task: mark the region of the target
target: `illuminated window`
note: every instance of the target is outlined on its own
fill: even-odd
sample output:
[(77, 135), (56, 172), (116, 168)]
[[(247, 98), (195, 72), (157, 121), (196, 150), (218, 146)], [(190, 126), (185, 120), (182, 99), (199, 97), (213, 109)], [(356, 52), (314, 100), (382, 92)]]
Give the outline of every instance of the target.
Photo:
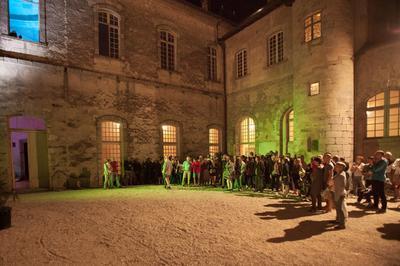
[(213, 154), (221, 152), (220, 151), (220, 140), (219, 142), (220, 137), (219, 130), (214, 128), (210, 128), (212, 129), (209, 129), (209, 154)]
[(161, 31), (159, 32), (160, 36), (160, 58), (161, 68), (167, 70), (174, 71), (176, 66), (175, 62), (176, 56), (176, 38), (172, 33), (165, 31)]
[(119, 18), (115, 15), (107, 11), (102, 10), (98, 12), (99, 42), (99, 55), (106, 56), (114, 58), (119, 58), (119, 43), (120, 25)]
[(247, 155), (251, 152), (255, 153), (255, 124), (253, 119), (251, 118), (245, 118), (240, 124), (240, 154), (243, 155)]
[(287, 133), (287, 138), (289, 142), (295, 141), (294, 140), (294, 112), (293, 110), (288, 113), (288, 117), (287, 122), (288, 120)]
[(367, 103), (367, 138), (390, 136), (391, 137), (396, 136), (400, 136), (400, 90), (391, 90), (384, 92), (380, 93), (369, 99)]
[(275, 34), (270, 37), (269, 36), (268, 45), (268, 65), (271, 65), (276, 64), (283, 61), (284, 56), (283, 39), (283, 32), (278, 32), (280, 33)]
[(309, 93), (310, 96), (318, 95), (320, 92), (320, 84), (321, 83), (318, 82), (310, 84)]
[(208, 79), (211, 80), (217, 80), (217, 53), (216, 49), (212, 47), (208, 47), (208, 58), (207, 71)]
[(169, 125), (164, 125), (162, 126), (163, 148), (163, 153), (164, 157), (169, 156), (177, 156), (177, 129), (175, 126)]
[(304, 33), (305, 38), (305, 42), (309, 42), (315, 39), (316, 39), (320, 38), (322, 34), (321, 29), (321, 12), (317, 12), (312, 15), (307, 17), (305, 20), (304, 24), (305, 28), (305, 35)]
[[(102, 158), (102, 163), (109, 159), (112, 161), (117, 161), (121, 167), (121, 124), (117, 122), (109, 121), (102, 121), (101, 124)], [(118, 169), (120, 171), (120, 167)]]
[(9, 35), (20, 38), (24, 40), (35, 42), (40, 42), (40, 11), (39, 0), (8, 0), (9, 14)]
[(240, 50), (236, 55), (236, 62), (237, 78), (239, 78), (243, 77), (247, 75), (247, 51), (245, 50)]
[(400, 136), (400, 91), (398, 90), (391, 90), (389, 96), (390, 96), (389, 105), (389, 136)]

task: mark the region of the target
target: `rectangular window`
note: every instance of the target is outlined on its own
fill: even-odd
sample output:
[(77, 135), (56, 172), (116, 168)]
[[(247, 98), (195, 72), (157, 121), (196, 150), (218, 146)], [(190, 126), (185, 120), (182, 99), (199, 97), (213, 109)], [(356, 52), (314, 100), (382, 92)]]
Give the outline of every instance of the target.
[(284, 41), (283, 36), (283, 32), (279, 32), (279, 33), (273, 35), (269, 37), (268, 46), (268, 65), (273, 65), (282, 62), (284, 58), (284, 46), (283, 48)]
[(119, 21), (118, 17), (104, 11), (98, 13), (98, 17), (99, 43), (99, 55), (106, 56), (114, 58), (119, 58)]
[(318, 95), (320, 92), (320, 83), (318, 82), (314, 83), (312, 83), (310, 84), (309, 93), (310, 96)]
[(165, 31), (161, 31), (160, 34), (160, 60), (161, 68), (164, 69), (172, 71), (176, 70), (175, 69), (175, 52), (176, 46), (175, 41), (175, 37), (174, 35), (170, 33)]
[(208, 79), (213, 81), (217, 80), (217, 53), (216, 49), (212, 47), (208, 47), (207, 70)]
[(380, 110), (367, 111), (367, 137), (383, 137), (384, 135), (384, 109)]
[(218, 153), (220, 152), (219, 145), (219, 130), (214, 128), (210, 129), (209, 130), (209, 154), (213, 154)]
[(177, 156), (177, 128), (174, 126), (168, 125), (164, 125), (162, 126), (163, 140), (163, 153), (164, 157), (169, 156)]
[(305, 29), (304, 34), (305, 42), (309, 42), (322, 36), (321, 23), (321, 12), (317, 12), (312, 15), (307, 17), (305, 20), (304, 25)]
[[(101, 123), (101, 129), (102, 151), (102, 163), (109, 159), (113, 161), (117, 161), (119, 165), (121, 165), (121, 124), (117, 122), (109, 121), (105, 121)], [(120, 167), (119, 168), (118, 167), (120, 173)]]
[(40, 42), (40, 11), (39, 0), (8, 0), (9, 12), (9, 35), (25, 40), (35, 42)]
[(237, 74), (237, 78), (239, 78), (243, 77), (247, 75), (247, 51), (245, 50), (240, 50), (236, 55), (236, 62)]

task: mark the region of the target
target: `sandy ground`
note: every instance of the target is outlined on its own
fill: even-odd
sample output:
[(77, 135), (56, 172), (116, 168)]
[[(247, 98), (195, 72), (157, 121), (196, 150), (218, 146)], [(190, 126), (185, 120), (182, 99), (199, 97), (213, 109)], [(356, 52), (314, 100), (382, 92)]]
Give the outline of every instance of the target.
[(394, 203), (389, 204), (390, 210), (385, 214), (375, 214), (353, 206), (349, 206), (350, 218), (347, 229), (342, 231), (332, 231), (326, 221), (334, 218), (334, 214), (311, 215), (308, 211), (308, 204), (287, 200), (278, 199), (271, 194), (238, 193), (230, 193), (218, 191), (193, 191), (174, 189), (168, 192), (159, 187), (140, 187), (108, 191), (98, 190), (70, 191), (22, 195), (17, 203), (13, 203), (13, 227), (7, 230), (0, 231), (0, 265), (40, 265), (44, 264), (63, 265), (162, 265), (166, 264), (193, 265), (341, 265), (400, 265), (400, 212), (394, 208)]

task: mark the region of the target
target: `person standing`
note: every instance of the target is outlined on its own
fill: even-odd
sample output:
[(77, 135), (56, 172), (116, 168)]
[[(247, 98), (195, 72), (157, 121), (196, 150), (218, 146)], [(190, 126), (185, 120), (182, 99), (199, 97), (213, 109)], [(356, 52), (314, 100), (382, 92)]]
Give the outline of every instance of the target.
[(314, 157), (312, 160), (311, 167), (311, 185), (310, 192), (312, 203), (311, 212), (315, 212), (322, 209), (322, 200), (321, 193), (323, 189), (324, 177), (324, 172), (322, 164), (322, 160), (318, 157)]
[[(384, 158), (385, 152), (379, 149), (374, 156), (374, 164), (372, 168), (372, 174), (371, 178), (372, 182), (372, 190), (374, 201), (373, 208), (377, 209), (377, 213), (385, 213), (387, 206), (387, 202), (384, 188), (386, 176), (385, 174), (388, 164), (387, 160)], [(381, 201), (381, 209), (379, 209), (379, 201)]]
[(353, 194), (358, 197), (359, 197), (363, 190), (365, 190), (364, 184), (363, 181), (363, 171), (362, 173), (365, 164), (363, 162), (364, 159), (363, 156), (357, 156), (355, 161), (352, 165), (350, 170), (352, 173), (352, 182)]
[[(333, 183), (332, 182), (334, 170), (334, 166), (332, 162), (332, 155), (329, 153), (325, 153), (323, 156), (323, 160), (324, 168), (323, 166), (324, 172), (324, 189), (326, 189), (326, 188), (332, 192), (332, 187), (328, 185)], [(330, 212), (332, 211), (333, 203), (333, 193), (327, 193), (326, 202), (326, 212)]]
[(200, 178), (201, 168), (199, 156), (198, 158), (193, 160), (192, 165), (193, 181), (194, 181), (193, 183), (196, 187), (196, 185), (200, 185)]
[(118, 188), (120, 188), (119, 172), (119, 162), (115, 160), (114, 160), (110, 162), (111, 168), (111, 188), (115, 187), (114, 186), (114, 181), (115, 179), (117, 189)]
[(104, 184), (103, 185), (104, 189), (110, 188), (110, 178), (111, 172), (110, 159), (106, 159), (103, 165)]
[(239, 191), (241, 191), (243, 186), (243, 181), (245, 177), (246, 171), (246, 158), (243, 154), (240, 158), (240, 175), (238, 180), (239, 184)]
[(171, 161), (172, 157), (173, 156), (168, 156), (165, 161), (163, 169), (163, 174), (165, 178), (166, 185), (165, 185), (167, 189), (171, 189), (170, 182), (171, 175), (173, 170), (173, 166)]
[(235, 172), (235, 167), (233, 159), (233, 157), (229, 156), (228, 155), (227, 162), (225, 168), (224, 174), (226, 178), (227, 190), (233, 191), (233, 182), (232, 182), (234, 178)]
[(186, 185), (185, 184), (185, 180), (187, 179), (187, 186), (190, 186), (190, 178), (191, 174), (190, 171), (191, 165), (190, 158), (191, 157), (187, 156), (185, 161), (183, 162), (182, 167), (183, 173), (182, 182), (182, 186)]
[(333, 197), (335, 205), (336, 211), (336, 219), (333, 223), (337, 224), (334, 228), (338, 230), (345, 229), (346, 227), (346, 223), (348, 216), (347, 208), (345, 199), (346, 195), (346, 172), (345, 174), (346, 164), (343, 162), (338, 162), (335, 166), (335, 170), (336, 174), (333, 178), (328, 185), (333, 188), (334, 193), (334, 197)]
[(259, 156), (256, 156), (255, 159), (255, 192), (263, 192), (263, 177), (264, 175), (263, 166)]

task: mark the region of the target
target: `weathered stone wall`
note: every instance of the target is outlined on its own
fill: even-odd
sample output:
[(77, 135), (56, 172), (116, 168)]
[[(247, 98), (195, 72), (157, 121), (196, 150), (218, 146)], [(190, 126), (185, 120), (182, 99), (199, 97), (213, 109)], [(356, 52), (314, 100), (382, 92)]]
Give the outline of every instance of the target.
[[(351, 2), (346, 0), (334, 1), (306, 1), (298, 0), (293, 4), (293, 50), (297, 52), (293, 54), (294, 89), (295, 133), (295, 142), (296, 150), (309, 155), (322, 153), (328, 151), (349, 158), (353, 157), (353, 112), (354, 86), (353, 82), (354, 76), (352, 56), (353, 56), (353, 26)], [(304, 19), (317, 10), (321, 10), (322, 20), (322, 38), (304, 44)], [(309, 96), (309, 85), (314, 82), (320, 82), (320, 94), (315, 96)], [(318, 147), (307, 147), (308, 140), (318, 143)]]
[[(222, 54), (219, 52), (219, 82), (210, 82), (206, 80), (207, 45), (216, 45), (217, 31), (223, 34), (230, 26), (225, 21), (173, 0), (133, 1), (72, 1), (47, 1), (47, 43), (36, 44), (4, 36), (0, 36), (0, 111), (0, 147), (0, 174), (11, 182), (10, 158), (9, 154), (10, 138), (7, 129), (8, 115), (28, 115), (43, 118), (47, 125), (49, 166), (52, 187), (62, 187), (67, 174), (79, 173), (84, 166), (92, 172), (92, 184), (97, 184), (97, 178), (101, 175), (99, 141), (97, 123), (104, 116), (111, 116), (124, 122), (124, 156), (142, 159), (149, 157), (155, 159), (162, 155), (161, 124), (169, 120), (180, 126), (180, 155), (191, 154), (195, 155), (208, 153), (208, 125), (217, 125), (223, 130), (224, 120), (222, 65)], [(95, 12), (97, 5), (112, 9), (121, 15), (122, 31), (121, 42), (121, 58), (117, 60), (95, 55)], [(158, 52), (158, 29), (161, 25), (177, 33), (177, 72), (160, 70)], [(2, 30), (6, 22), (2, 21)]]
[[(228, 146), (230, 153), (239, 153), (239, 149), (238, 145), (239, 141), (238, 127), (242, 119), (248, 116), (254, 119), (256, 126), (256, 150), (260, 153), (266, 153), (272, 150), (279, 150), (281, 116), (292, 106), (293, 85), (292, 87), (292, 61), (291, 8), (282, 6), (253, 24), (226, 40), (226, 56), (227, 82)], [(268, 66), (267, 61), (267, 38), (273, 34), (280, 31), (284, 31), (284, 61), (276, 65)], [(248, 71), (248, 75), (242, 78), (236, 78), (236, 67), (235, 54), (242, 49), (247, 49)]]
[[(352, 7), (350, 1), (308, 1), (296, 0), (291, 8), (282, 6), (235, 35), (226, 41), (227, 49), (228, 145), (232, 151), (239, 138), (236, 133), (235, 127), (242, 117), (247, 115), (254, 118), (256, 122), (257, 139), (256, 144), (258, 153), (262, 153), (272, 150), (279, 150), (283, 139), (281, 127), (282, 117), (289, 108), (293, 108), (295, 115), (295, 139), (293, 143), (289, 143), (288, 151), (293, 154), (304, 154), (308, 157), (327, 151), (339, 154), (348, 158), (353, 155), (353, 96), (354, 92), (353, 79), (354, 75), (352, 58), (353, 52), (353, 34)], [(285, 59), (283, 63), (267, 68), (267, 37), (271, 34), (280, 30), (284, 32), (284, 47)], [(304, 19), (309, 15), (318, 10), (322, 11), (322, 38), (316, 40), (309, 43), (304, 43)], [(249, 52), (248, 56), (249, 74), (246, 78), (235, 79), (235, 53), (243, 48), (247, 48)], [(314, 82), (320, 82), (320, 95), (309, 97), (309, 85)], [(310, 147), (312, 142), (320, 144), (315, 148)]]
[(358, 55), (356, 63), (356, 87), (355, 106), (356, 110), (355, 119), (355, 136), (358, 141), (355, 144), (355, 153), (367, 156), (373, 155), (376, 150), (381, 149), (392, 152), (396, 157), (400, 157), (400, 137), (367, 138), (366, 128), (367, 120), (366, 114), (367, 108), (367, 101), (372, 97), (379, 93), (393, 89), (400, 89), (400, 63), (398, 59), (400, 56), (400, 41), (384, 44), (369, 48)]

